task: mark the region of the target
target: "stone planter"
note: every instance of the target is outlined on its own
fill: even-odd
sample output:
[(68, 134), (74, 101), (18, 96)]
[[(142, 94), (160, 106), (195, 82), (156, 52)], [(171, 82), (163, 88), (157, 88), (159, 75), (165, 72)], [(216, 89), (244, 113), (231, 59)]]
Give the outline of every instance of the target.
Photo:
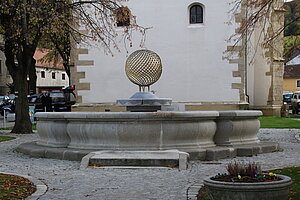
[(204, 180), (204, 185), (212, 199), (217, 200), (288, 200), (288, 195), (290, 186), (292, 182), (290, 177), (285, 176), (281, 175), (276, 175), (282, 180), (271, 182), (245, 183), (237, 183), (227, 182), (215, 181), (210, 178)]

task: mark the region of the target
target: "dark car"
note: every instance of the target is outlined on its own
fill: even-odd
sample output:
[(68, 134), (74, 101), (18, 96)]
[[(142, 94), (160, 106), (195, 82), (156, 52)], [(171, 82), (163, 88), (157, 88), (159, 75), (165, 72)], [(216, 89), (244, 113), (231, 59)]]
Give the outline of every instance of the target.
[(72, 105), (68, 103), (66, 96), (64, 92), (56, 91), (54, 91), (50, 93), (50, 96), (52, 100), (53, 111), (58, 112), (62, 112), (66, 111), (69, 112), (71, 111), (71, 107)]
[(4, 105), (5, 101), (4, 103), (4, 97), (6, 96), (0, 96), (0, 108)]
[(10, 94), (8, 95), (3, 97), (3, 99), (1, 105), (1, 114), (3, 117), (5, 112), (5, 117), (6, 117), (8, 113), (15, 113), (15, 100), (16, 96), (14, 94)]
[[(49, 93), (52, 101), (52, 110), (55, 112), (67, 112), (71, 111), (71, 107), (75, 102), (68, 100), (69, 95), (62, 91), (53, 91)], [(43, 105), (43, 95), (45, 94), (33, 94), (28, 97), (29, 106), (35, 106), (35, 112), (45, 112), (46, 108), (45, 109), (45, 105)]]
[(292, 97), (291, 103), (292, 111), (293, 114), (298, 114), (300, 111), (300, 91), (296, 92), (295, 91)]
[(283, 92), (283, 102), (289, 105), (290, 108), (291, 106), (291, 101), (293, 94), (292, 92)]
[(42, 103), (42, 98), (41, 98), (43, 94), (32, 94), (34, 95), (30, 95), (28, 98), (28, 102), (29, 106), (35, 106), (35, 112), (44, 112), (45, 110), (45, 109)]

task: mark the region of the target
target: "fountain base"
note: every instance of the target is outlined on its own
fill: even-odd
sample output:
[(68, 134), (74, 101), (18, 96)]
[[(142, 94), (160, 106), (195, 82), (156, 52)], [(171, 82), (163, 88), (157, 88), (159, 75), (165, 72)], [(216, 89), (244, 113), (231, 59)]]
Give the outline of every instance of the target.
[(125, 106), (127, 110), (127, 111), (136, 112), (155, 112), (159, 110), (162, 110), (162, 106), (170, 106), (173, 99), (169, 98), (160, 98), (158, 97), (154, 94), (150, 92), (138, 92), (128, 99), (123, 99), (117, 100), (116, 106)]

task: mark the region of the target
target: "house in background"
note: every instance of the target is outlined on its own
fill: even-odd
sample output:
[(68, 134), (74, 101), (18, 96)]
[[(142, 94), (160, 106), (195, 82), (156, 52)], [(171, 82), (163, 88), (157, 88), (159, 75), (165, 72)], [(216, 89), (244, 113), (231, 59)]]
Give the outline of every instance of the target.
[(290, 58), (289, 61), (286, 62), (284, 70), (284, 77), (283, 75), (284, 82), (283, 87), (283, 91), (292, 91), (290, 92), (300, 91), (300, 50), (299, 48), (295, 48), (290, 52), (288, 57)]
[(37, 60), (36, 64), (37, 84), (37, 89), (36, 93), (40, 93), (44, 90), (50, 91), (53, 90), (62, 90), (62, 88), (67, 87), (69, 84), (69, 78), (66, 73), (63, 66), (62, 61), (61, 59), (57, 59), (57, 61), (48, 63), (49, 62), (41, 62), (40, 59), (42, 59), (48, 52), (48, 50), (40, 50), (35, 52), (34, 57)]
[[(245, 6), (236, 15), (229, 12), (232, 8), (232, 0), (195, 0), (191, 1), (155, 0), (131, 0), (124, 3), (135, 16), (138, 24), (144, 27), (153, 27), (146, 32), (147, 37), (144, 48), (154, 51), (161, 57), (163, 65), (163, 72), (160, 80), (151, 87), (157, 96), (172, 98), (174, 103), (184, 104), (185, 110), (210, 110), (259, 109), (263, 111), (265, 115), (275, 115), (280, 116), (280, 109), (282, 105), (283, 63), (284, 59), (282, 58), (283, 46), (282, 35), (272, 44), (278, 51), (260, 48), (263, 40), (260, 36), (262, 31), (258, 25), (249, 43), (243, 39), (237, 46), (227, 40), (234, 34), (239, 34), (238, 28), (247, 15)], [(72, 83), (76, 84), (78, 105), (74, 110), (81, 111), (103, 111), (108, 108), (113, 111), (122, 109), (115, 106), (116, 99), (128, 98), (138, 90), (137, 86), (132, 84), (127, 78), (124, 71), (124, 65), (129, 54), (140, 49), (140, 37), (137, 32), (133, 32), (132, 45), (125, 46), (122, 37), (123, 26), (131, 22), (116, 23), (115, 32), (120, 35), (116, 39), (121, 52), (113, 51), (114, 56), (108, 55), (98, 48), (87, 47), (83, 44), (77, 47), (74, 63), (71, 73)], [(284, 13), (282, 8), (283, 0), (276, 0), (270, 19), (272, 28), (283, 27)], [(232, 52), (233, 57), (229, 59), (224, 59), (224, 51)], [(255, 56), (248, 50), (253, 43), (258, 45), (251, 49), (257, 49)], [(234, 19), (231, 24), (227, 24), (230, 19)], [(100, 45), (94, 42), (94, 46)]]
[[(35, 52), (34, 58), (37, 60), (36, 65), (37, 84), (37, 88), (36, 93), (39, 93), (44, 90), (49, 90), (47, 91), (56, 90), (60, 90), (65, 87), (69, 86), (69, 79), (65, 71), (61, 61), (56, 62), (44, 63), (43, 63), (39, 60), (44, 57), (48, 52), (47, 50), (39, 50)], [(5, 57), (4, 53), (0, 50), (0, 95), (7, 95), (10, 90), (7, 84), (11, 84), (12, 83), (12, 79), (9, 73), (5, 64)], [(3, 48), (3, 41), (1, 45), (1, 43), (2, 39), (0, 37), (0, 46), (2, 45)]]
[(283, 79), (284, 77), (283, 91), (292, 91), (290, 92), (300, 91), (300, 63), (297, 65), (286, 65), (285, 67), (284, 74)]

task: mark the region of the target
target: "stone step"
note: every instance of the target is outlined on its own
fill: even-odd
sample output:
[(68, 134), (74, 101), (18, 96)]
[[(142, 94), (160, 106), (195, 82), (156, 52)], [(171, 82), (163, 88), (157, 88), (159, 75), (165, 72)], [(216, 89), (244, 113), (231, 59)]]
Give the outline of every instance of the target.
[(91, 166), (97, 166), (102, 167), (113, 166), (117, 167), (120, 166), (125, 167), (123, 166), (146, 167), (177, 167), (181, 170), (186, 170), (188, 165), (189, 153), (183, 152), (176, 150), (167, 150), (165, 151), (100, 151), (92, 152), (82, 158), (80, 169), (88, 168), (86, 167)]

